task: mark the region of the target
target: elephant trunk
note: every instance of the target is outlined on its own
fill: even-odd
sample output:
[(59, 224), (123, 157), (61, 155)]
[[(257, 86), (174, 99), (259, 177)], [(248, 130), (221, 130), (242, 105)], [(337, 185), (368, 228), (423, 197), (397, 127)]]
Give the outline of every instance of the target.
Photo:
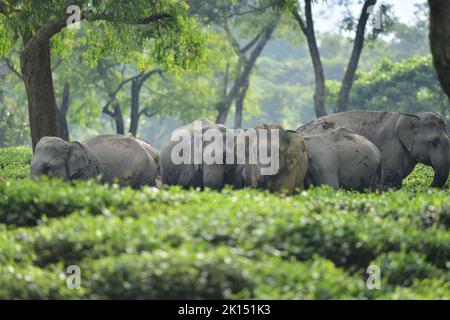
[(432, 166), (435, 172), (433, 181), (431, 185), (432, 187), (443, 188), (447, 181), (449, 175), (450, 165), (450, 140), (447, 135), (443, 135), (440, 143), (435, 153), (432, 153), (430, 158)]

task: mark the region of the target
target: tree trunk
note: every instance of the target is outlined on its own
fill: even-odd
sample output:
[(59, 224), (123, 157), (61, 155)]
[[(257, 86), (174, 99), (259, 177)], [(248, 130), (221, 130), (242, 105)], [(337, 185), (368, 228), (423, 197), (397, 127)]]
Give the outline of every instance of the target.
[(141, 83), (138, 77), (132, 81), (131, 88), (131, 103), (130, 122), (130, 126), (129, 131), (133, 136), (137, 136), (139, 117), (139, 106), (140, 102), (139, 99), (141, 84)]
[(353, 85), (354, 79), (364, 45), (365, 39), (365, 32), (368, 19), (370, 14), (368, 9), (376, 4), (377, 0), (367, 0), (364, 4), (361, 12), (357, 27), (352, 53), (342, 82), (338, 100), (336, 105), (335, 112), (340, 112), (347, 111), (349, 102), (350, 92)]
[(21, 70), (27, 94), (28, 101), (29, 117), (33, 150), (40, 139), (45, 136), (59, 136), (57, 110), (54, 92), (51, 65), (50, 40), (46, 40), (40, 45), (36, 51), (25, 50), (20, 54)]
[(242, 88), (236, 101), (235, 125), (235, 129), (239, 129), (242, 128), (243, 116), (244, 103), (247, 92), (248, 91), (249, 85), (248, 80)]
[(219, 123), (224, 124), (226, 121), (228, 113), (228, 110), (226, 110), (224, 105), (227, 98), (228, 89), (229, 73), (230, 67), (230, 63), (227, 63), (225, 70), (224, 79), (223, 91), (222, 100), (220, 103), (219, 107), (217, 108), (218, 112), (218, 114), (216, 118), (216, 123)]
[(429, 0), (430, 14), (430, 35), (429, 33), (431, 50), (433, 58), (433, 62), (437, 72), (437, 75), (443, 89), (450, 99), (450, 1), (446, 0)]
[[(278, 16), (267, 25), (259, 38), (259, 40), (249, 57), (246, 61), (242, 71), (238, 76), (232, 88), (222, 103), (222, 104), (218, 110), (218, 116), (216, 122), (220, 124), (225, 124), (226, 120), (233, 101), (236, 101), (239, 96), (240, 92), (245, 85), (249, 82), (249, 78), (257, 60), (278, 24), (280, 17)], [(244, 96), (245, 99), (245, 93)]]
[(124, 122), (123, 115), (122, 113), (120, 104), (118, 102), (114, 102), (114, 117), (116, 129), (116, 133), (124, 135), (125, 131), (124, 126)]
[(69, 83), (64, 84), (62, 100), (60, 106), (58, 110), (59, 120), (59, 128), (60, 136), (63, 140), (68, 141), (70, 140), (67, 119), (67, 113), (69, 108), (70, 88)]
[(298, 12), (294, 10), (293, 14), (307, 40), (311, 59), (312, 61), (315, 77), (314, 109), (315, 111), (316, 117), (321, 117), (327, 115), (325, 103), (325, 96), (326, 92), (325, 85), (325, 79), (323, 66), (315, 34), (314, 23), (312, 16), (311, 0), (305, 0), (305, 9), (306, 25), (304, 22)]
[(228, 103), (226, 106), (226, 103), (222, 101), (220, 106), (218, 109), (218, 114), (216, 118), (216, 123), (221, 124), (225, 124), (226, 121), (228, 116), (229, 108)]

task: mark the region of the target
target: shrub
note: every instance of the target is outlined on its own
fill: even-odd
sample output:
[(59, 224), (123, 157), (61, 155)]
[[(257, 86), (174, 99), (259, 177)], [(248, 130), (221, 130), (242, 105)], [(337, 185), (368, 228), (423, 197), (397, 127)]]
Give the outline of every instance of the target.
[(440, 272), (436, 267), (427, 261), (427, 256), (424, 254), (412, 251), (408, 252), (400, 251), (402, 252), (391, 252), (381, 255), (370, 264), (379, 266), (382, 274), (383, 283), (387, 285), (407, 287), (412, 285), (414, 281), (423, 279), (436, 277)]
[[(185, 190), (176, 187), (159, 190), (152, 188), (134, 190), (102, 185), (95, 181), (66, 183), (57, 179), (32, 181), (6, 168), (15, 168), (27, 173), (30, 153), (23, 149), (0, 150), (0, 230), (0, 298), (130, 298), (216, 298), (283, 299), (406, 298), (448, 298), (450, 290), (448, 285), (450, 253), (450, 190), (431, 190), (427, 186), (433, 172), (420, 165), (406, 182), (404, 190), (391, 190), (381, 193), (360, 193), (335, 190), (325, 187), (311, 189), (291, 197), (270, 194), (263, 191), (226, 189), (221, 192)], [(82, 290), (69, 290), (65, 285), (65, 268), (72, 263), (82, 267)], [(366, 269), (371, 263), (381, 266), (382, 289), (373, 291), (365, 289)]]
[(0, 180), (18, 180), (23, 179), (29, 176), (29, 164), (30, 164), (32, 155), (31, 148), (25, 147), (11, 147), (9, 148), (0, 148)]

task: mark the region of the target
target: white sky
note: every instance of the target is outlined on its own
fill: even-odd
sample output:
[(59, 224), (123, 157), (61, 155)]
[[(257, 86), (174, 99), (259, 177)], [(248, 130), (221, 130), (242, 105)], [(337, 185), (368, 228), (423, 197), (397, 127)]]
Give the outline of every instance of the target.
[[(313, 6), (313, 14), (321, 12), (325, 14), (321, 18), (316, 20), (315, 26), (317, 30), (331, 32), (336, 31), (337, 33), (339, 27), (338, 23), (341, 16), (342, 12), (331, 6), (330, 5), (331, 1), (327, 4), (321, 1), (320, 0), (318, 4)], [(416, 9), (414, 5), (426, 2), (426, 0), (382, 0), (377, 2), (380, 3), (392, 4), (394, 7), (394, 13), (402, 22), (407, 23), (412, 23), (414, 20), (414, 13)], [(353, 8), (356, 17), (359, 15), (359, 10), (361, 9), (361, 5), (355, 5)]]

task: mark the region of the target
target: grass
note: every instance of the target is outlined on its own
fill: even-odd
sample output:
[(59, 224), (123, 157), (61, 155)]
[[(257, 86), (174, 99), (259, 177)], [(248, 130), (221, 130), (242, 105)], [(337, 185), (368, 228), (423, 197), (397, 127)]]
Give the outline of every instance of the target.
[[(176, 187), (162, 190), (147, 188), (138, 191), (100, 185), (93, 181), (68, 184), (58, 180), (31, 181), (27, 178), (31, 153), (27, 148), (0, 149), (0, 298), (37, 299), (85, 298), (92, 299), (224, 298), (281, 299), (450, 299), (450, 188), (435, 190), (428, 187), (432, 177), (432, 170), (420, 165), (406, 181), (403, 189), (381, 193), (361, 193), (333, 190), (325, 187), (312, 189), (290, 198), (256, 190), (186, 191)], [(81, 267), (81, 290), (71, 290), (65, 285), (69, 275), (65, 271), (70, 264)], [(369, 290), (365, 284), (368, 278), (367, 267), (377, 265), (381, 271), (381, 290)]]

